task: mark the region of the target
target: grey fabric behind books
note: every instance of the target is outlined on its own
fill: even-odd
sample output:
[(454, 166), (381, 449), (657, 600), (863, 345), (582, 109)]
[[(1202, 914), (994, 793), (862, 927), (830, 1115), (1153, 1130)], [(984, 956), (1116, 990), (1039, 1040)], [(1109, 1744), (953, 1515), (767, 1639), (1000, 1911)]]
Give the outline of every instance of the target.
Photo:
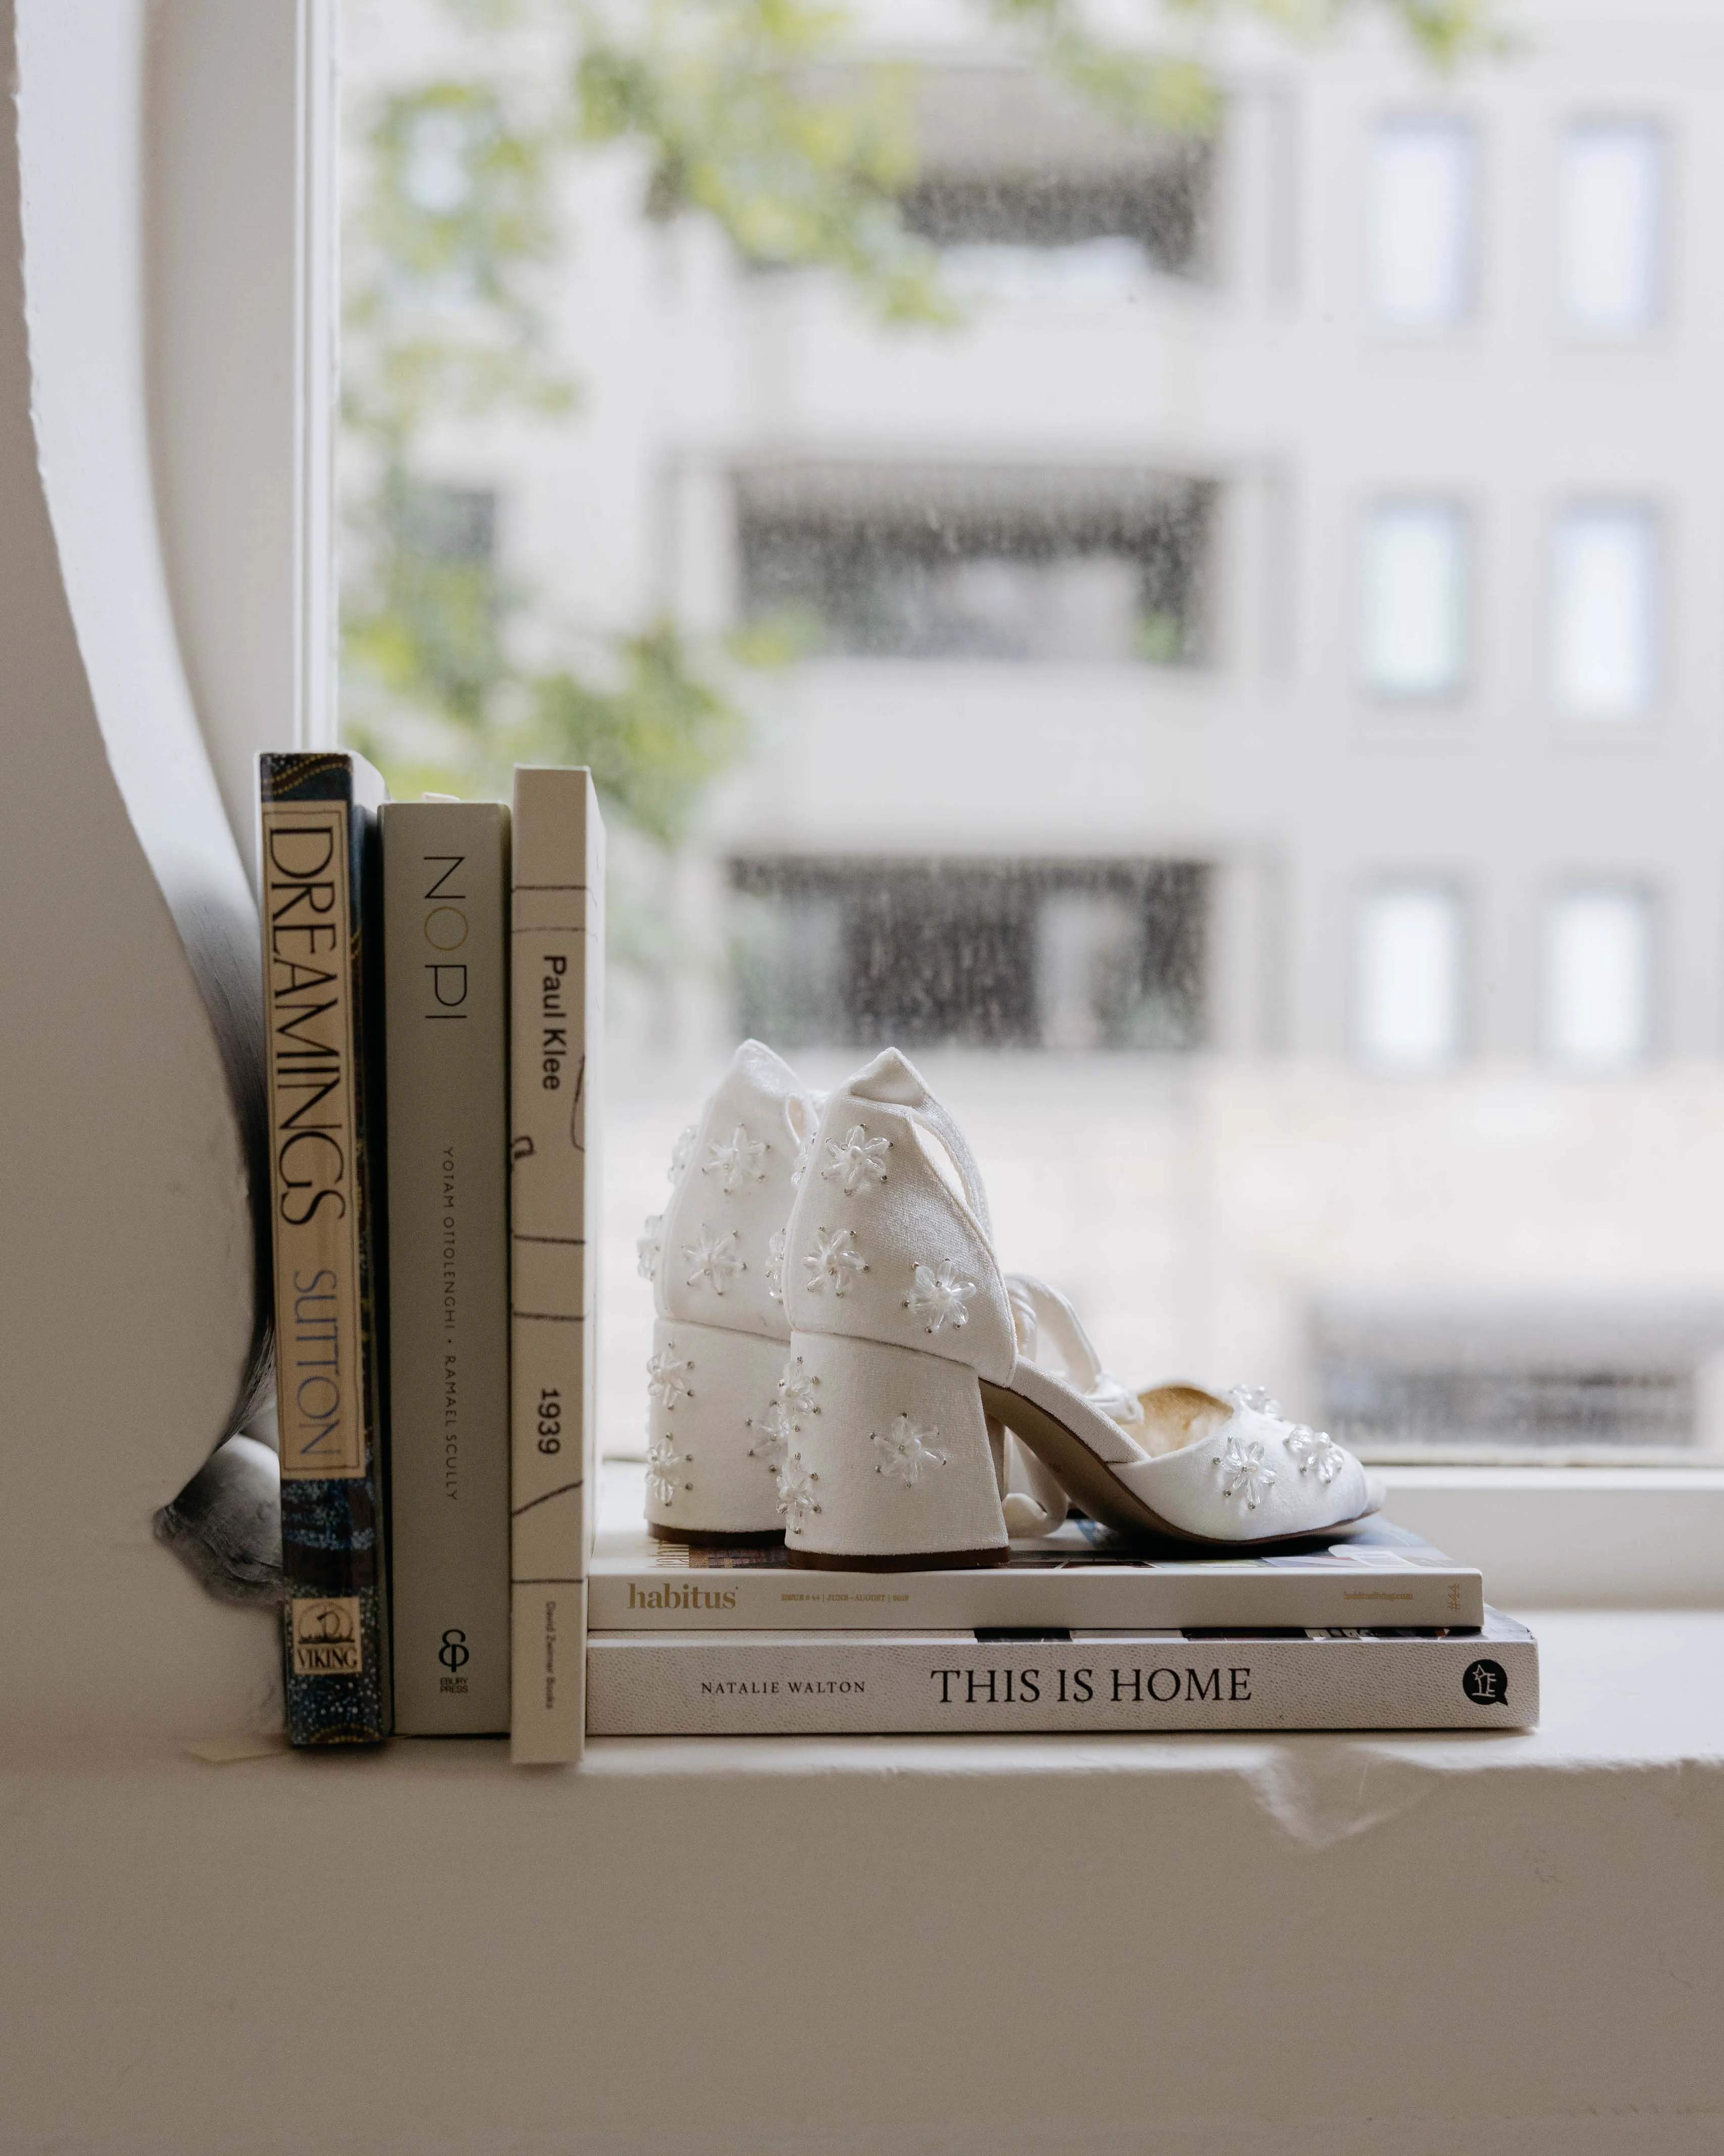
[(507, 809), (499, 803), (436, 802), (387, 803), (382, 811), (389, 1193), (391, 1547), (397, 1732), (427, 1736), (502, 1733), (509, 1728), (509, 1472), (506, 976)]
[(379, 1008), (377, 811), (386, 793), (380, 775), (361, 757), (339, 753), (267, 754), (259, 758), (261, 896), (269, 1106), (281, 1491), (286, 1725), (290, 1741), (302, 1747), (378, 1742), (391, 1728), (388, 1613), (383, 1539), (385, 1451), (384, 1289), (381, 1237), (382, 1043), (372, 1033)]
[(596, 1487), (595, 1401), (597, 1316), (592, 1253), (598, 1214), (598, 1050), (602, 1035), (603, 978), (603, 832), (588, 771), (519, 767), (515, 777), (511, 891), (511, 1758), (522, 1765), (577, 1760), (583, 1747), (587, 1561), (592, 1527), (587, 1493)]
[(1537, 1645), (1526, 1628), (1489, 1609), (1482, 1631), (1449, 1635), (1363, 1631), (1091, 1633), (1039, 1638), (978, 1637), (975, 1631), (923, 1634), (594, 1634), (589, 1645), (588, 1726), (593, 1736), (741, 1735), (1522, 1728), (1536, 1723), (1539, 1709)]

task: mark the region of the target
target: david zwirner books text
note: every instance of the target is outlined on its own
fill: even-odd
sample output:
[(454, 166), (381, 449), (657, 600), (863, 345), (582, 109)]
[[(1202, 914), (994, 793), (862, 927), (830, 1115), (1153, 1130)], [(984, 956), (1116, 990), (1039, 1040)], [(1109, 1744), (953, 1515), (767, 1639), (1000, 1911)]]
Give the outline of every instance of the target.
[(266, 754), (260, 758), (260, 844), (281, 1484), (286, 1728), (296, 1746), (378, 1742), (391, 1728), (390, 1670), (383, 1541), (384, 1389), (377, 1045), (364, 1037), (378, 1009), (377, 810), (385, 795), (382, 778), (362, 757), (332, 754)]
[(597, 1049), (602, 1034), (603, 962), (603, 834), (589, 771), (519, 767), (515, 774), (511, 876), (511, 1757), (521, 1764), (577, 1759), (583, 1745), (587, 1563), (593, 1523), (587, 1494), (596, 1488), (594, 1254), (598, 1217)]
[(508, 809), (498, 803), (438, 801), (387, 803), (381, 811), (386, 999), (390, 1321), (391, 1560), (397, 1732), (412, 1735), (492, 1734), (509, 1729), (509, 1464), (506, 988)]
[(950, 1633), (595, 1633), (589, 1649), (589, 1729), (593, 1735), (689, 1735), (1523, 1728), (1538, 1720), (1537, 1645), (1526, 1628), (1489, 1609), (1481, 1630), (1427, 1633), (1384, 1630), (1080, 1632), (1033, 1637)]

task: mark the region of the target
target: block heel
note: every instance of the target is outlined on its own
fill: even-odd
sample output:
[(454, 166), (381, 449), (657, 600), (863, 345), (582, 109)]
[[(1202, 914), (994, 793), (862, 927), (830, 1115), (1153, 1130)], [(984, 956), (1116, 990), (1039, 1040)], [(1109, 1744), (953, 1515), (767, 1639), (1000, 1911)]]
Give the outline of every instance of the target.
[(695, 1544), (762, 1545), (778, 1542), (783, 1531), (776, 1480), (783, 1444), (777, 1430), (787, 1350), (782, 1340), (673, 1319), (656, 1321), (648, 1374), (649, 1405), (646, 1518), (649, 1532), (657, 1539)]
[(976, 1373), (962, 1364), (909, 1348), (834, 1334), (793, 1332), (785, 1383), (788, 1424), (778, 1480), (788, 1562), (803, 1567), (889, 1570), (989, 1565), (1005, 1562), (1008, 1553), (994, 1455)]

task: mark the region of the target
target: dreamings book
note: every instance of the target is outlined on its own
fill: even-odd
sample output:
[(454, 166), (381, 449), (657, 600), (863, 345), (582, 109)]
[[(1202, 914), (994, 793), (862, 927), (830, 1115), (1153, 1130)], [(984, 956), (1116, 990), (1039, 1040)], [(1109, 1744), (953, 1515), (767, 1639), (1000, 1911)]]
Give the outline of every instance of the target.
[(271, 1200), (281, 1486), (286, 1733), (300, 1747), (378, 1742), (390, 1732), (392, 1709), (385, 1550), (384, 1290), (381, 1238), (382, 1054), (379, 984), (377, 810), (386, 794), (380, 774), (357, 755), (320, 752), (262, 755), (259, 761), (261, 899), (272, 1169)]

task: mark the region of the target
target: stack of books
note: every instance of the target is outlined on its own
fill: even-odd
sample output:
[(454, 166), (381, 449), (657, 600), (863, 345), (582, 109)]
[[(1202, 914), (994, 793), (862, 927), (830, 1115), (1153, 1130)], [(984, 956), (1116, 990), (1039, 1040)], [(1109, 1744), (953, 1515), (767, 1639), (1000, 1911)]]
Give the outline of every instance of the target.
[(517, 1762), (571, 1760), (593, 1735), (1516, 1727), (1537, 1718), (1537, 1647), (1526, 1630), (1485, 1607), (1481, 1578), (1386, 1522), (1265, 1556), (1226, 1557), (1127, 1546), (1079, 1519), (993, 1568), (880, 1573), (793, 1569), (782, 1552), (686, 1548), (648, 1538), (639, 1468), (613, 1472), (609, 1510), (593, 1548), (596, 1351), (597, 1060), (602, 1030), (603, 835), (588, 771), (519, 769), (510, 808), (435, 798), (396, 804), (361, 757), (318, 752), (262, 758), (260, 851), (275, 1247), (287, 1732), (295, 1744), (374, 1743), (388, 1735), (509, 1734)]
[(260, 761), (260, 851), (280, 1455), (287, 1727), (295, 1744), (372, 1743), (388, 1735), (509, 1734), (517, 1762), (576, 1758), (584, 1736), (586, 1492), (593, 1485), (596, 1311), (587, 1255), (597, 1213), (596, 1065), (602, 1015), (603, 834), (587, 770), (517, 770), (512, 803), (387, 802), (379, 774), (355, 755), (267, 754)]
[(787, 1564), (782, 1550), (691, 1548), (651, 1540), (643, 1526), (639, 1469), (608, 1466), (590, 1584), (587, 1728), (594, 1735), (690, 1735), (1521, 1728), (1538, 1719), (1538, 1648), (1529, 1630), (1485, 1604), (1482, 1576), (1385, 1521), (1270, 1555), (1213, 1558), (1180, 1546), (1128, 1547), (1091, 1522), (1075, 1518), (1043, 1540), (1013, 1543), (1009, 1563), (997, 1568), (886, 1573), (800, 1569)]

